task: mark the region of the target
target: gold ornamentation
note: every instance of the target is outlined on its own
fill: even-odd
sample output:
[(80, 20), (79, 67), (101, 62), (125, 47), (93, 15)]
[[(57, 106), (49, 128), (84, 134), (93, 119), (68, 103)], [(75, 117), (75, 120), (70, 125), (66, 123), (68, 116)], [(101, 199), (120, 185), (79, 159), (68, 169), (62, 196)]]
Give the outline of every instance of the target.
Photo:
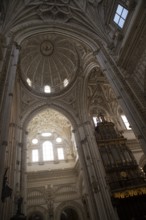
[(121, 173), (120, 171), (120, 175), (123, 177), (127, 177), (127, 173), (124, 171), (122, 171)]
[(143, 187), (139, 188), (126, 190), (122, 192), (119, 192), (113, 193), (113, 197), (116, 198), (123, 199), (124, 198), (136, 196), (142, 195), (146, 194), (146, 187)]

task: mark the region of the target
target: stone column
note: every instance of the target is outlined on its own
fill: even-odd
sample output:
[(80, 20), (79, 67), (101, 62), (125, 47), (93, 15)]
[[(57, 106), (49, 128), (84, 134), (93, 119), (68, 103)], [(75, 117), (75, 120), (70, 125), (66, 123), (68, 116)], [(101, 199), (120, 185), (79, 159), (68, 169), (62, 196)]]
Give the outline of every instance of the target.
[(97, 204), (99, 204), (100, 202), (102, 212), (101, 213), (101, 219), (106, 219), (110, 220), (110, 219), (114, 220), (118, 219), (117, 213), (115, 211), (112, 204), (111, 200), (109, 187), (106, 182), (106, 175), (101, 157), (97, 144), (94, 133), (95, 132), (93, 127), (89, 121), (84, 124), (84, 129), (85, 135), (87, 139), (86, 146), (87, 151), (90, 156), (89, 161), (90, 165), (92, 165), (94, 170), (95, 170), (95, 175), (92, 182), (95, 193), (96, 191), (97, 200)]
[[(12, 216), (14, 209), (14, 205), (11, 203), (13, 202), (14, 204), (14, 194), (17, 180), (16, 179), (16, 174), (15, 176), (16, 170), (16, 169), (19, 163), (19, 158), (18, 161), (16, 156), (17, 154), (17, 144), (18, 146), (17, 139), (17, 129), (18, 129), (16, 124), (11, 122), (9, 125), (9, 134), (8, 147), (6, 148), (5, 159), (5, 169), (7, 166), (8, 170), (7, 175), (8, 179), (8, 183), (9, 187), (13, 190), (11, 198), (5, 199), (5, 201), (3, 204), (3, 219), (8, 219)], [(12, 118), (11, 119), (12, 121)]]
[[(0, 154), (1, 158), (0, 163), (0, 171), (1, 169), (0, 176), (0, 193), (2, 189), (3, 176), (4, 172), (5, 151), (7, 143), (9, 131), (9, 127), (11, 111), (11, 107), (13, 96), (13, 92), (15, 81), (16, 75), (16, 71), (19, 53), (19, 51), (17, 47), (16, 49), (16, 45), (12, 45), (11, 54), (9, 62), (9, 67), (7, 72), (6, 81), (4, 92), (4, 97), (2, 105), (2, 111), (0, 116), (1, 128), (0, 147)], [(0, 214), (1, 212), (1, 201), (0, 199)]]
[(22, 143), (23, 143), (21, 149), (21, 163), (20, 178), (20, 193), (23, 198), (23, 213), (26, 214), (27, 198), (27, 169), (26, 171), (27, 167), (26, 161), (27, 159), (27, 142), (26, 144), (28, 132), (26, 131), (27, 132), (23, 132)]
[(116, 64), (116, 63), (108, 53), (105, 48), (101, 48), (103, 49), (98, 50), (96, 54), (97, 59), (101, 66), (102, 70), (106, 76), (116, 95), (118, 101), (125, 113), (135, 134), (140, 141), (141, 144), (144, 151), (146, 155), (146, 122), (140, 110), (140, 106), (137, 102), (137, 98), (132, 96), (131, 93), (130, 89), (126, 84), (126, 82), (122, 75), (121, 71)]
[(82, 171), (83, 169), (83, 176), (85, 184), (87, 191), (86, 199), (88, 200), (89, 207), (89, 211), (90, 219), (93, 220), (97, 219), (98, 220), (100, 219), (98, 210), (96, 206), (96, 203), (93, 190), (92, 188), (91, 177), (90, 177), (92, 174), (92, 169), (89, 168), (87, 164), (86, 154), (85, 156), (84, 151), (84, 147), (85, 137), (83, 131), (84, 130), (80, 127), (73, 131), (75, 134), (75, 135), (77, 146), (79, 157), (80, 164), (81, 168)]
[(89, 122), (86, 123), (82, 124), (78, 129), (81, 141), (81, 145), (79, 146), (78, 147), (79, 159), (81, 163), (81, 166), (83, 170), (85, 181), (87, 185), (88, 197), (89, 201), (88, 203), (90, 207), (89, 208), (91, 219), (96, 220), (94, 219), (105, 220), (115, 220), (119, 219), (113, 207), (111, 202), (109, 189), (106, 183), (105, 178), (105, 173), (101, 158), (98, 150), (96, 141), (93, 135), (93, 128)]

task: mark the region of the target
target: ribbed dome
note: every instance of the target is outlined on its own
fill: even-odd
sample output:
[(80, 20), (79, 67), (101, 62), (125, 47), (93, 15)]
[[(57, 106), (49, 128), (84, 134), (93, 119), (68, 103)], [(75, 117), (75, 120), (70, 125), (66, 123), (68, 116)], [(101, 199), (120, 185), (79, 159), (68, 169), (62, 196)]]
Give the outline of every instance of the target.
[(57, 34), (50, 34), (46, 35), (40, 34), (42, 35), (36, 35), (24, 41), (21, 46), (20, 62), (21, 76), (27, 83), (31, 88), (40, 93), (45, 93), (50, 94), (58, 92), (66, 87), (74, 78), (76, 74), (78, 65), (78, 53), (77, 55), (75, 44), (69, 39)]

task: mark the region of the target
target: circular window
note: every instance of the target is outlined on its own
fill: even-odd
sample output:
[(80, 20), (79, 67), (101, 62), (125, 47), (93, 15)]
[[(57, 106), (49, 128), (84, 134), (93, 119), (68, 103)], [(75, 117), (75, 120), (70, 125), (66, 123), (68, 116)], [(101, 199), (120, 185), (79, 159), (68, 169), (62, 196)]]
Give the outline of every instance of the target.
[(57, 139), (56, 137), (56, 142), (59, 143), (63, 142), (62, 141), (62, 138), (58, 137)]
[(35, 144), (39, 143), (38, 142), (38, 139), (32, 139), (32, 143)]

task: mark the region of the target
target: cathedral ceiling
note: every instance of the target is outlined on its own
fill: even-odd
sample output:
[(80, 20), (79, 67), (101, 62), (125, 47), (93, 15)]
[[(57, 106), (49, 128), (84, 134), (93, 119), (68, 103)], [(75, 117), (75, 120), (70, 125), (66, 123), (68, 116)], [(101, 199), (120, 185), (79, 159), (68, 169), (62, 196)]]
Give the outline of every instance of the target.
[(77, 51), (76, 44), (70, 39), (54, 33), (55, 34), (43, 34), (32, 36), (31, 38), (27, 39), (23, 42), (21, 46), (22, 48), (20, 56), (20, 69), (21, 75), (23, 79), (28, 85), (33, 90), (40, 93), (44, 93), (45, 86), (49, 86), (51, 91), (46, 91), (49, 93), (54, 93), (59, 92), (68, 86), (74, 79), (76, 75), (78, 69), (79, 63), (79, 59)]
[[(55, 33), (44, 33), (38, 34), (26, 39), (22, 42), (21, 47), (19, 65), (19, 70), (24, 83), (26, 87), (40, 95), (44, 97), (52, 95), (57, 98), (61, 91), (69, 91), (73, 81), (75, 81), (77, 86), (78, 84), (76, 78), (80, 76), (83, 77), (86, 71), (83, 69), (88, 69), (88, 66), (96, 65), (96, 69), (92, 67), (92, 69), (88, 78), (88, 92), (87, 96), (88, 102), (88, 108), (91, 115), (97, 114), (98, 111), (102, 111), (110, 113), (109, 104), (111, 107), (111, 102), (116, 103), (115, 96), (112, 100), (110, 97), (111, 90), (109, 85), (97, 62), (94, 58), (92, 50), (87, 46), (76, 41), (68, 37)], [(50, 92), (46, 93), (44, 90), (45, 86), (50, 86)], [(43, 118), (49, 118), (49, 115), (44, 115)], [(68, 93), (68, 98), (72, 96)], [(28, 107), (31, 102), (27, 102)], [(60, 99), (63, 101), (65, 97)], [(64, 84), (66, 80), (67, 84)], [(40, 120), (41, 124), (43, 120)], [(78, 90), (78, 87), (75, 88)], [(54, 95), (57, 93), (57, 96)], [(28, 83), (28, 79), (30, 80)], [(25, 107), (26, 110), (26, 104)]]
[(31, 29), (39, 24), (43, 25), (47, 24), (47, 28), (48, 27), (53, 24), (53, 28), (66, 24), (70, 29), (79, 28), (78, 30), (89, 32), (94, 35), (95, 34), (99, 41), (109, 43), (109, 38), (107, 34), (106, 34), (108, 30), (106, 28), (104, 19), (110, 2), (109, 0), (104, 1), (98, 0), (82, 0), (78, 1), (74, 0), (70, 1), (71, 0), (55, 0), (57, 1), (51, 0), (25, 0), (21, 1), (19, 0), (15, 0), (7, 1), (7, 3), (3, 0), (2, 2), (4, 10), (2, 16), (0, 17), (3, 21), (3, 25), (1, 28), (2, 32), (8, 32), (15, 33), (18, 31), (25, 31), (26, 28), (31, 27)]

